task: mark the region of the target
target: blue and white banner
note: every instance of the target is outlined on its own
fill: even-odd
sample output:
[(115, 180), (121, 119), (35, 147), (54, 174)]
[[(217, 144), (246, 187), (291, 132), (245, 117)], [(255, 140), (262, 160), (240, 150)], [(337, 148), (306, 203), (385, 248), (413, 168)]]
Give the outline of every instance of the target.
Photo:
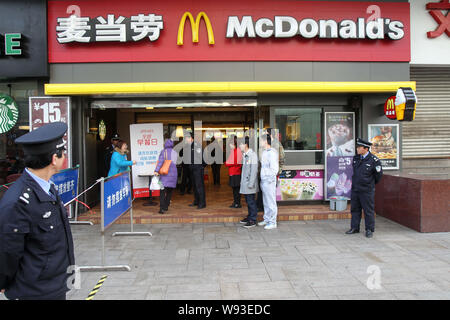
[(114, 176), (104, 181), (103, 194), (103, 212), (104, 218), (102, 227), (105, 229), (113, 223), (131, 208), (132, 202), (132, 193), (130, 177), (130, 172), (128, 171)]
[(77, 197), (78, 189), (78, 184), (79, 168), (73, 168), (71, 169), (67, 169), (60, 172), (54, 175), (50, 178), (50, 182), (54, 184), (56, 190), (65, 204)]

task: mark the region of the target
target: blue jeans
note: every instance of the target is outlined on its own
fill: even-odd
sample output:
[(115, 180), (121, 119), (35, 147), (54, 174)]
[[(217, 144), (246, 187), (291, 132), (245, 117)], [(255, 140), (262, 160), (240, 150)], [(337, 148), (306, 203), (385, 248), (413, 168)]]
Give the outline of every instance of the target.
[(250, 221), (256, 222), (258, 212), (255, 198), (255, 194), (244, 194), (245, 198), (248, 208), (248, 214), (247, 219)]

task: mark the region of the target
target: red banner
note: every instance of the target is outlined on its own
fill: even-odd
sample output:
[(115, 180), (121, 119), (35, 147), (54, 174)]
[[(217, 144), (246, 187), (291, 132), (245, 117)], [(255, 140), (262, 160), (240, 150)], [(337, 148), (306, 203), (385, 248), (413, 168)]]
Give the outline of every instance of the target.
[(49, 63), (107, 62), (172, 61), (403, 61), (410, 62), (410, 5), (406, 2), (398, 3), (331, 1), (247, 0), (213, 1), (201, 0), (193, 1), (103, 0), (55, 1), (49, 0), (48, 6)]

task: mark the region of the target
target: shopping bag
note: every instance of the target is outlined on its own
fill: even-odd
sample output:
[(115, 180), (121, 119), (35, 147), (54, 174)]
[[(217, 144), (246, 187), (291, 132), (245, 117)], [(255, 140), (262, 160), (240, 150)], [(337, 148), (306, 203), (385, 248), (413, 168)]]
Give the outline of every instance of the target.
[(150, 190), (163, 190), (164, 188), (164, 187), (160, 180), (158, 176), (153, 176), (151, 182), (150, 186)]
[(167, 159), (167, 153), (166, 155), (167, 150), (165, 150), (164, 156), (164, 160), (163, 164), (160, 169), (159, 172), (160, 175), (167, 175), (169, 171), (170, 165), (172, 161)]

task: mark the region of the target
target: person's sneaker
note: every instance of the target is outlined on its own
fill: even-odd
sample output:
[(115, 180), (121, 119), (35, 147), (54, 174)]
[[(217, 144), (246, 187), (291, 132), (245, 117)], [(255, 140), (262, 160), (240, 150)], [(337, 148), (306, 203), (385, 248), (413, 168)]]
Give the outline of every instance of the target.
[(263, 228), (266, 230), (275, 229), (277, 228), (277, 224), (275, 223), (269, 223)]
[(268, 223), (266, 221), (262, 221), (258, 223), (258, 226), (264, 226)]
[(245, 218), (239, 221), (241, 224), (247, 224), (249, 222), (248, 218)]
[(248, 221), (243, 227), (248, 229), (252, 227), (255, 227), (256, 226), (256, 222), (252, 221)]

